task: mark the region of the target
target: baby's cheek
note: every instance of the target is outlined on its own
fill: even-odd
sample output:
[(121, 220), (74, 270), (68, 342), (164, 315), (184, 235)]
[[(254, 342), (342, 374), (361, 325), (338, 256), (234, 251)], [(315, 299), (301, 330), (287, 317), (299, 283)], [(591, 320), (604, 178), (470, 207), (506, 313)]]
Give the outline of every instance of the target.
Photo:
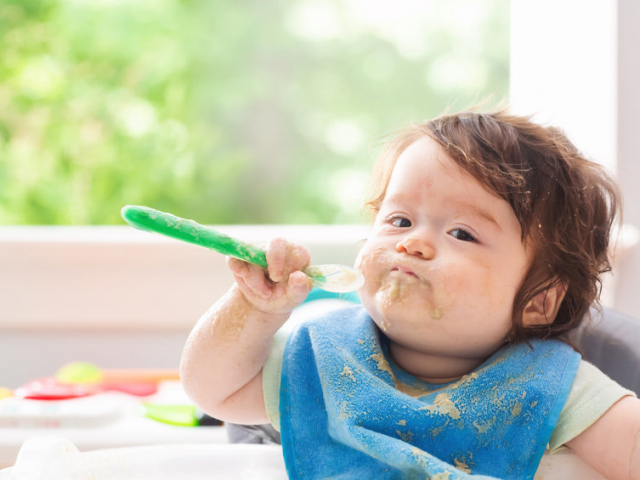
[(363, 269), (363, 258), (364, 254), (363, 250), (360, 250), (356, 258), (354, 265), (355, 268), (360, 271), (364, 274)]
[(456, 268), (452, 266), (450, 268), (442, 267), (448, 272), (443, 277), (440, 295), (442, 304), (454, 305), (479, 313), (479, 309), (485, 307), (492, 308), (496, 306), (493, 304), (498, 286), (492, 277), (489, 268), (473, 268), (469, 265), (465, 265)]
[(384, 248), (378, 248), (376, 249), (365, 249), (361, 250), (355, 262), (355, 266), (363, 275), (365, 279), (365, 283), (361, 290), (369, 292), (374, 292), (380, 288), (384, 270)]

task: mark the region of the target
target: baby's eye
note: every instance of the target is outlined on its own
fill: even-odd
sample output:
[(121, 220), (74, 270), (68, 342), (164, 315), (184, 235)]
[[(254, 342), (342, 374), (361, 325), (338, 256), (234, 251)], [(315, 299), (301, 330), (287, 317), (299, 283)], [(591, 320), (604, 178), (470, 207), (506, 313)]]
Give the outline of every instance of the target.
[(476, 239), (468, 232), (462, 229), (458, 228), (456, 228), (450, 232), (450, 235), (457, 239), (461, 241), (472, 242), (476, 242)]
[(390, 223), (395, 227), (400, 228), (408, 228), (412, 226), (412, 224), (410, 220), (406, 218), (402, 217), (395, 217), (390, 219)]

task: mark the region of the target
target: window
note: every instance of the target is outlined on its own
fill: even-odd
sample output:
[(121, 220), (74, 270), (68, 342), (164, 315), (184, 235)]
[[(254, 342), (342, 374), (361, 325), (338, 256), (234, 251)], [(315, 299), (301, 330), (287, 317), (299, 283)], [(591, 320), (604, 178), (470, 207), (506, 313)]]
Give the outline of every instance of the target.
[(489, 97), (496, 104), (508, 95), (509, 47), (509, 2), (498, 0), (400, 0), (391, 3), (380, 0), (289, 0), (228, 2), (220, 0), (12, 0), (0, 4), (0, 165), (0, 225), (120, 225), (119, 209), (126, 204), (146, 205), (211, 224), (275, 223), (360, 223), (362, 191), (382, 138), (404, 124), (469, 106)]

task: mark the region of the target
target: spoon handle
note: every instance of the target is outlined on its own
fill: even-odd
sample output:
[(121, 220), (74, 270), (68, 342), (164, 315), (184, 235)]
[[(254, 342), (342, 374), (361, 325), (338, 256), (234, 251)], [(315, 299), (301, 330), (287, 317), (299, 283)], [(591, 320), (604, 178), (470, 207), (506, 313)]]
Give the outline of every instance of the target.
[[(267, 269), (266, 253), (263, 249), (221, 233), (212, 228), (201, 225), (192, 220), (185, 219), (147, 207), (129, 205), (122, 208), (121, 215), (126, 222), (139, 229), (160, 234), (214, 250), (225, 255), (234, 257)], [(312, 280), (315, 287), (332, 292), (344, 293), (356, 290), (364, 284), (364, 277), (360, 272), (353, 268), (335, 264), (326, 265), (312, 265), (305, 268), (304, 273)]]
[(221, 233), (212, 228), (201, 225), (192, 220), (185, 219), (147, 207), (129, 205), (122, 208), (121, 215), (126, 222), (139, 229), (157, 233), (214, 250), (225, 255), (235, 257), (250, 263), (267, 268), (266, 254), (264, 250)]

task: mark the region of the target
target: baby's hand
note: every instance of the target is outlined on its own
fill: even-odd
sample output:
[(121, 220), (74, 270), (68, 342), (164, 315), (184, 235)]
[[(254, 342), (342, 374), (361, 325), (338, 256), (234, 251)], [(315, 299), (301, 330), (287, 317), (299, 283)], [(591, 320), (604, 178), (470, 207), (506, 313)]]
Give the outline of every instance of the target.
[(311, 279), (302, 270), (310, 264), (310, 254), (307, 248), (301, 245), (291, 243), (282, 239), (276, 239), (269, 242), (265, 248), (268, 267), (268, 272), (261, 267), (231, 257), (227, 258), (227, 264), (234, 276), (240, 290), (251, 305), (265, 313), (272, 314), (288, 314), (305, 299), (313, 286)]

